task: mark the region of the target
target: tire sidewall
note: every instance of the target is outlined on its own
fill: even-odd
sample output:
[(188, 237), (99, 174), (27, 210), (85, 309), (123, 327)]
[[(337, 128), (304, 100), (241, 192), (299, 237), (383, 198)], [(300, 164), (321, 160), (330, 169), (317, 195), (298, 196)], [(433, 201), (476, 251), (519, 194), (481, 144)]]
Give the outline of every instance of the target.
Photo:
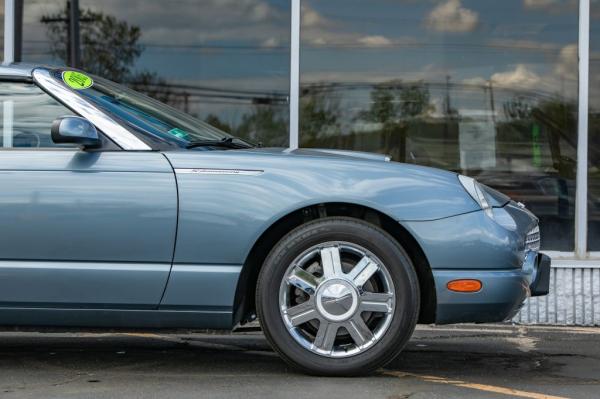
[[(277, 351), (289, 362), (307, 372), (323, 375), (353, 375), (367, 373), (393, 359), (403, 348), (414, 330), (419, 311), (419, 289), (417, 277), (412, 263), (403, 248), (388, 234), (375, 226), (362, 221), (348, 218), (325, 218), (303, 225), (286, 235), (273, 249), (267, 258), (259, 276), (257, 291), (257, 310), (265, 335)], [(340, 358), (332, 358), (319, 355), (301, 346), (288, 332), (280, 312), (279, 297), (280, 284), (293, 260), (305, 250), (316, 245), (332, 241), (349, 242), (360, 246), (372, 253), (385, 265), (392, 279), (395, 292), (395, 305), (392, 320), (383, 336), (372, 346), (363, 352), (352, 356)]]

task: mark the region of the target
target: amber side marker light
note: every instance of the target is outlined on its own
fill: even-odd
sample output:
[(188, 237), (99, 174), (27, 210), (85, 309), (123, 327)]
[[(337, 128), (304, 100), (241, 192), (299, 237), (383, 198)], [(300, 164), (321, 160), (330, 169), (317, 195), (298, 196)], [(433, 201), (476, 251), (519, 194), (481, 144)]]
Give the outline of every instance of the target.
[(447, 288), (452, 291), (459, 292), (463, 292), (467, 293), (480, 291), (482, 288), (482, 284), (479, 280), (469, 279), (461, 279), (459, 280), (454, 280), (447, 283)]

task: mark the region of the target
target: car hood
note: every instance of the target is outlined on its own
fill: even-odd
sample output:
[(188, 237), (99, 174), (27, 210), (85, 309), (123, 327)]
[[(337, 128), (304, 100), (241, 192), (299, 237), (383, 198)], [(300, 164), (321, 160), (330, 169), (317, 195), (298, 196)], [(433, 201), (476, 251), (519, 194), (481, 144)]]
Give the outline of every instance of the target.
[(313, 148), (309, 149), (308, 148), (291, 150), (286, 148), (257, 148), (248, 151), (254, 151), (262, 153), (269, 153), (275, 155), (284, 153), (288, 153), (293, 155), (326, 157), (333, 158), (349, 158), (388, 162), (391, 160), (391, 156), (375, 153), (346, 150), (324, 149)]
[(269, 208), (279, 202), (282, 213), (313, 204), (326, 203), (351, 203), (376, 209), (397, 220), (432, 220), (474, 211), (481, 209), (460, 184), (456, 174), (448, 171), (416, 165), (390, 162), (388, 157), (382, 155), (348, 151), (305, 149), (258, 148), (250, 149), (217, 151), (213, 150), (188, 150), (164, 152), (178, 176), (179, 189), (183, 191), (189, 189), (197, 192), (202, 185), (226, 194), (230, 190), (245, 190), (235, 204), (243, 204), (260, 199), (269, 202)]

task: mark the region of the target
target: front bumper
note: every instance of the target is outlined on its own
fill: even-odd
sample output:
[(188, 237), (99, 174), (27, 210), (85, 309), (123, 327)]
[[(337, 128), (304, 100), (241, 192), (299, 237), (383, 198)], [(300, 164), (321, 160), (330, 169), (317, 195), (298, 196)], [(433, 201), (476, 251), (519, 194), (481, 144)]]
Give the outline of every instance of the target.
[[(521, 308), (525, 300), (530, 296), (546, 295), (549, 291), (550, 263), (550, 258), (546, 255), (539, 253), (534, 255), (530, 265), (519, 269), (495, 270), (433, 270), (437, 296), (436, 324), (445, 324), (467, 322), (483, 323), (488, 322), (499, 322), (512, 318)], [(482, 282), (482, 288), (479, 292), (471, 293), (454, 292), (447, 289), (448, 282), (459, 279), (476, 279)]]

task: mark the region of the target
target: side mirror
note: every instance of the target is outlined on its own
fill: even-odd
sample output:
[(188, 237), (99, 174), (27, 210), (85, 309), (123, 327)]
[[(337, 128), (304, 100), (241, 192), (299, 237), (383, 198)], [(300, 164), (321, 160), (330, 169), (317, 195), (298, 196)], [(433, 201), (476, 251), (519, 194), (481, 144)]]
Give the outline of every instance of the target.
[(97, 148), (101, 146), (102, 142), (94, 125), (85, 118), (73, 116), (66, 116), (55, 119), (51, 128), (51, 137), (54, 143), (60, 144), (67, 143), (77, 144), (83, 148)]

